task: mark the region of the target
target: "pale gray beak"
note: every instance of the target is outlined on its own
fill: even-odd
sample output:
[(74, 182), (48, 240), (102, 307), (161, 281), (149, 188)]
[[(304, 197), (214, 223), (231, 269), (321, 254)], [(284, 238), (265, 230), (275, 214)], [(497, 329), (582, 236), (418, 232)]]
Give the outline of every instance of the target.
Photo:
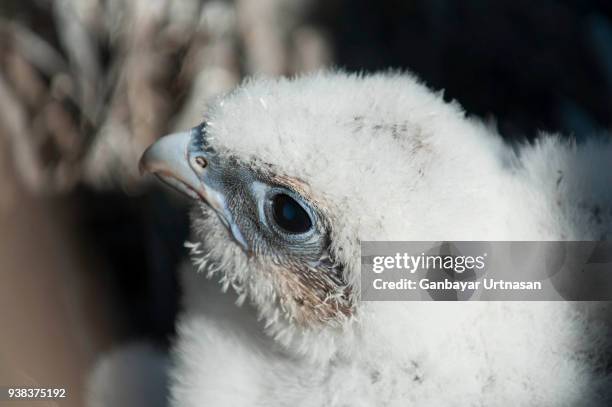
[(147, 148), (140, 161), (139, 166), (141, 173), (145, 172), (149, 172), (155, 175), (165, 183), (195, 199), (204, 195), (203, 185), (197, 174), (191, 166), (189, 160), (190, 147), (192, 136), (191, 131), (172, 134), (161, 138), (156, 142)]
[(221, 181), (225, 166), (218, 158), (213, 150), (207, 145), (204, 134), (204, 124), (185, 132), (172, 134), (161, 138), (147, 149), (140, 160), (139, 167), (141, 172), (150, 172), (170, 186), (194, 199), (200, 199), (213, 209), (231, 233), (234, 238), (243, 248), (247, 249), (247, 243), (234, 220), (226, 199), (225, 193), (227, 189)]

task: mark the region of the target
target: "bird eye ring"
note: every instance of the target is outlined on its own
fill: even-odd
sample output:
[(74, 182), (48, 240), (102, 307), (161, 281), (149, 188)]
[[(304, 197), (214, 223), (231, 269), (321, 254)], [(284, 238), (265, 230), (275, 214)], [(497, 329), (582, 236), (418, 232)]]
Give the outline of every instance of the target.
[(268, 204), (268, 218), (275, 227), (285, 234), (292, 235), (303, 235), (313, 230), (314, 224), (310, 211), (305, 208), (299, 201), (288, 194), (283, 192), (279, 192), (269, 197)]

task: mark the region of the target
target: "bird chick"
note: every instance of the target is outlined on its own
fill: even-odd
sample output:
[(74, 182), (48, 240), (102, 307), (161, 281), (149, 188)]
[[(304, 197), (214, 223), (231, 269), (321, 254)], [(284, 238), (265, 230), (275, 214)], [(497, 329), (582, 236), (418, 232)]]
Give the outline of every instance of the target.
[[(141, 167), (193, 198), (191, 255), (195, 268), (183, 272), (184, 309), (178, 320), (170, 379), (170, 398), (172, 406), (472, 406), (609, 406), (611, 377), (606, 370), (607, 328), (567, 302), (472, 302), (466, 303), (360, 302), (360, 241), (525, 240), (608, 240), (612, 233), (612, 143), (596, 138), (579, 145), (550, 134), (531, 144), (508, 146), (492, 128), (466, 116), (457, 103), (448, 103), (409, 74), (385, 73), (366, 76), (324, 71), (293, 79), (260, 79), (248, 81), (210, 107), (202, 123), (191, 130), (162, 138), (144, 153)], [(220, 281), (222, 290), (212, 286), (205, 277)]]

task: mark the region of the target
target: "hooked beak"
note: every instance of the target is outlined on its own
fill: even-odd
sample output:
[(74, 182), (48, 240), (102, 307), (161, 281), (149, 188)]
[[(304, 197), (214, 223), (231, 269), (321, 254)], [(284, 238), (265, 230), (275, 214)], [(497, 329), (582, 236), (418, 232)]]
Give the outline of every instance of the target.
[(234, 220), (222, 187), (215, 182), (215, 176), (209, 172), (218, 164), (213, 157), (215, 152), (203, 147), (203, 124), (186, 132), (172, 134), (161, 138), (147, 149), (140, 160), (139, 167), (141, 173), (148, 172), (153, 174), (166, 184), (194, 199), (201, 199), (217, 213), (236, 241), (248, 251), (247, 243)]
[(184, 193), (192, 198), (196, 199), (200, 197), (204, 198), (205, 192), (201, 181), (189, 162), (189, 149), (192, 137), (192, 130), (190, 131), (172, 134), (161, 138), (152, 145), (147, 148), (142, 157), (139, 164), (139, 169), (141, 173), (148, 172), (154, 174), (162, 181), (180, 192)]

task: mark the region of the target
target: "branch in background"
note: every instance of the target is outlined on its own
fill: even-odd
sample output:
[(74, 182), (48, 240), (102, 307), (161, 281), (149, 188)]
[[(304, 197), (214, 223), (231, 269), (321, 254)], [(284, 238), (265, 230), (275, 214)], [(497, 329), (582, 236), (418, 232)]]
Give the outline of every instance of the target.
[(13, 21), (2, 24), (2, 41), (0, 49), (0, 102), (2, 121), (0, 136), (10, 148), (15, 174), (21, 183), (34, 193), (55, 193), (69, 190), (81, 182), (100, 188), (119, 187), (130, 190), (140, 187), (141, 179), (137, 171), (137, 161), (143, 150), (158, 137), (178, 128), (187, 128), (200, 121), (208, 100), (235, 87), (245, 74), (289, 74), (315, 69), (331, 62), (331, 52), (324, 35), (306, 23), (309, 1), (301, 0), (290, 4), (279, 0), (267, 0), (256, 7), (249, 1), (146, 1), (57, 0), (24, 5), (24, 12), (34, 12), (45, 17), (43, 24), (29, 25)]

